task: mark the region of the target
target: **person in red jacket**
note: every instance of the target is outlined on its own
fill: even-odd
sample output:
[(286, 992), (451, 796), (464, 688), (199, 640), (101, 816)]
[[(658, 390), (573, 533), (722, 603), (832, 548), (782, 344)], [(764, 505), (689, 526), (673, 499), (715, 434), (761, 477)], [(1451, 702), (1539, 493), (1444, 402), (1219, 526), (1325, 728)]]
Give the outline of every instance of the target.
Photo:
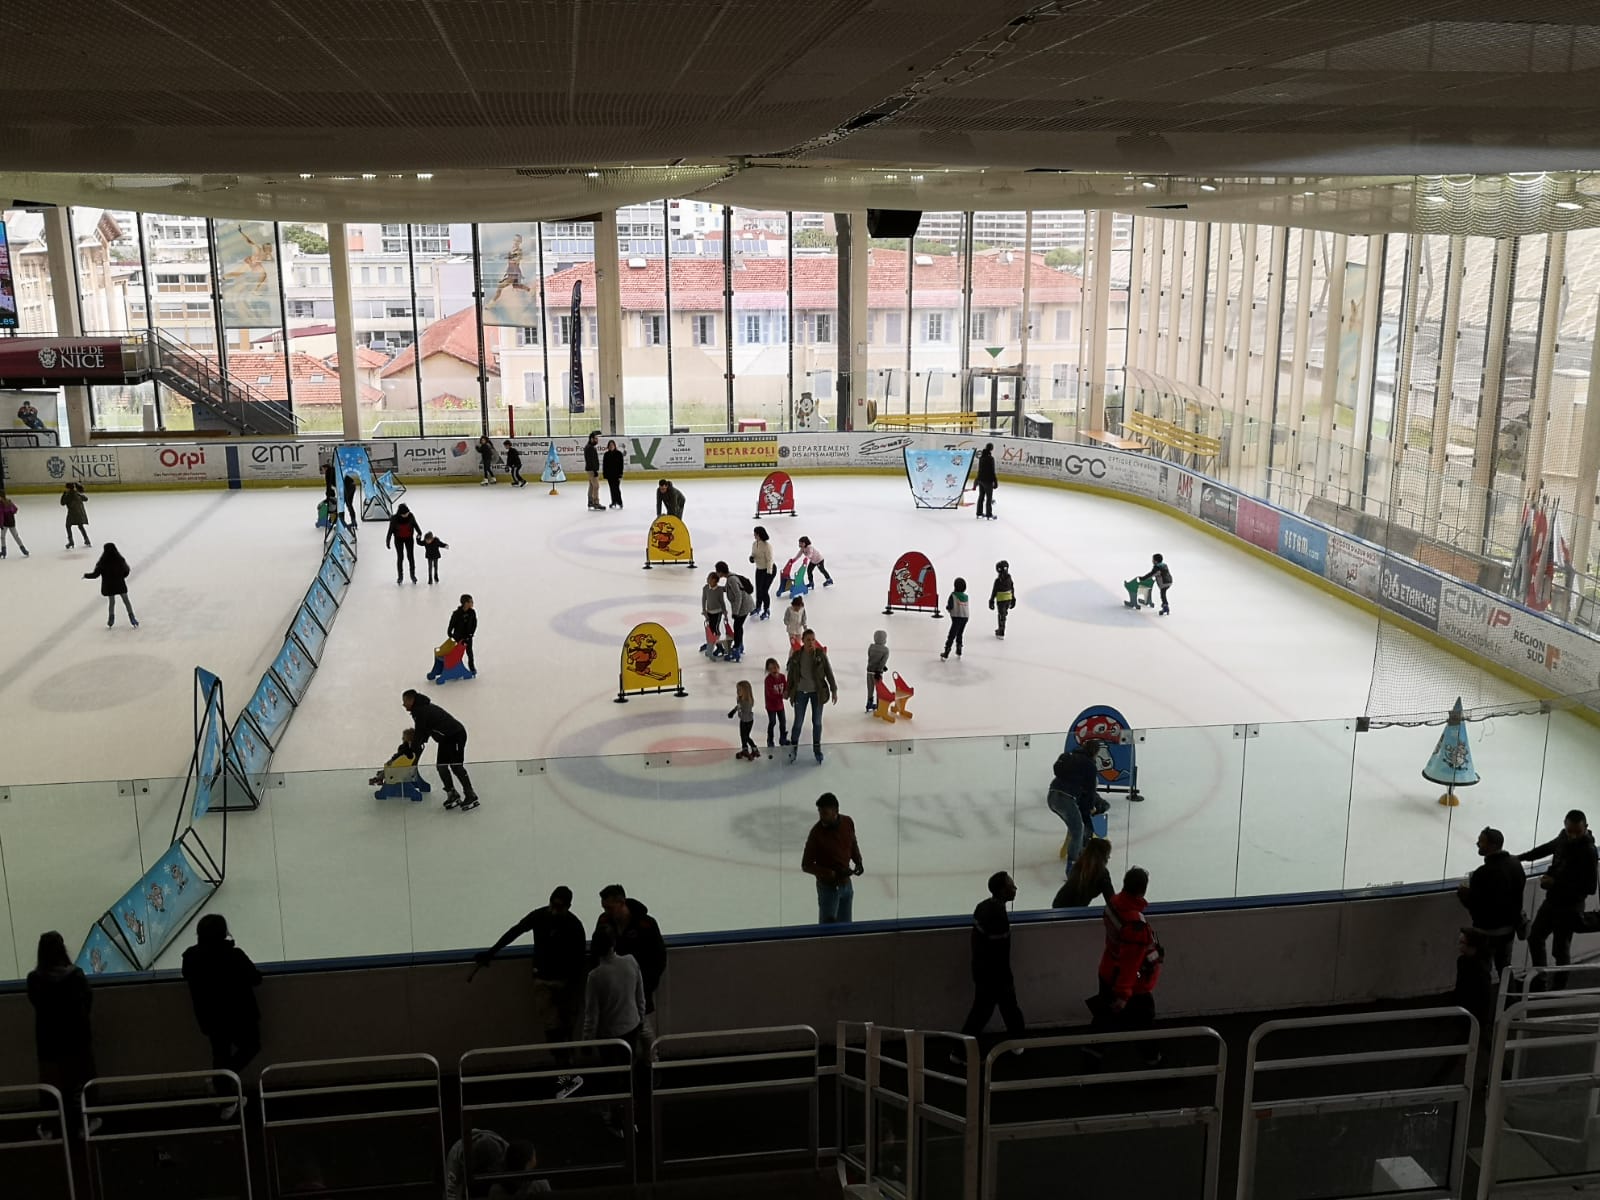
[[(1105, 945), (1098, 971), (1098, 994), (1088, 1003), (1093, 1015), (1092, 1032), (1120, 1032), (1151, 1027), (1155, 1018), (1154, 990), (1160, 975), (1164, 953), (1154, 931), (1144, 917), (1149, 874), (1141, 867), (1132, 867), (1125, 873), (1122, 889), (1104, 909)], [(1153, 1045), (1144, 1054), (1147, 1065), (1157, 1065), (1162, 1057)], [(1099, 1064), (1100, 1051), (1085, 1047), (1091, 1066)]]

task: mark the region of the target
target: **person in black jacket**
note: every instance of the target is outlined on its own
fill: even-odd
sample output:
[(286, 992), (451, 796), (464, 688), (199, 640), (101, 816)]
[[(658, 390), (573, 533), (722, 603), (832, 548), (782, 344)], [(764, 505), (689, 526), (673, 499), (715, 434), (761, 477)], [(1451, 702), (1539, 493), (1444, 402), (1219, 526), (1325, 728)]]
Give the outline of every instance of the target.
[(1070, 752), (1058, 756), (1053, 766), (1053, 776), (1047, 796), (1047, 806), (1067, 825), (1067, 835), (1061, 847), (1060, 856), (1066, 863), (1066, 871), (1070, 874), (1074, 863), (1083, 846), (1086, 834), (1092, 831), (1091, 819), (1096, 812), (1104, 811), (1106, 806), (1097, 793), (1099, 780), (1096, 759), (1102, 743), (1092, 738), (1082, 742)]
[(626, 455), (617, 447), (615, 440), (608, 440), (602, 463), (602, 474), (609, 487), (610, 499), (609, 507), (620, 509), (623, 505), (620, 487), (624, 472)]
[(660, 517), (663, 513), (682, 519), (686, 501), (683, 493), (667, 479), (660, 479), (658, 483), (658, 489), (656, 495), (656, 515)]
[(513, 442), (508, 439), (504, 444), (505, 450), (504, 459), (514, 487), (526, 487), (526, 481), (521, 474), (522, 457)]
[(628, 896), (625, 887), (612, 883), (599, 892), (603, 910), (597, 922), (596, 929), (608, 925), (616, 938), (616, 954), (634, 957), (640, 967), (646, 996), (646, 1028), (649, 1036), (655, 1036), (655, 993), (666, 967), (667, 953), (660, 927), (645, 904)]
[(447, 636), (458, 643), (464, 645), (466, 662), (469, 671), (476, 673), (473, 645), (478, 621), (472, 596), (464, 593), (460, 598), (460, 606), (452, 613), (447, 630)]
[(498, 483), (494, 473), (494, 446), (488, 435), (484, 434), (480, 438), (476, 446), (476, 451), (480, 459), (480, 466), (482, 474), (481, 487)]
[(992, 443), (988, 443), (980, 454), (977, 466), (977, 482), (978, 494), (977, 519), (996, 519), (993, 510), (993, 498), (997, 483), (997, 477)]
[(131, 568), (113, 543), (106, 543), (94, 570), (83, 575), (85, 579), (99, 579), (101, 595), (108, 599), (108, 628), (115, 625), (116, 600), (120, 595), (132, 627), (138, 628), (139, 624), (128, 597), (126, 581), (131, 572)]
[(1509, 965), (1512, 945), (1521, 917), (1526, 880), (1525, 870), (1505, 849), (1502, 831), (1487, 827), (1478, 836), (1477, 849), (1484, 861), (1458, 888), (1458, 897), (1470, 916), (1475, 937), (1472, 942), (1473, 950), (1492, 960), (1496, 975)]
[(357, 476), (352, 473), (348, 473), (344, 476), (343, 485), (343, 496), (348, 528), (353, 532), (357, 529), (357, 519), (355, 509), (355, 499), (360, 485)]
[[(260, 1014), (254, 991), (263, 978), (250, 957), (233, 943), (224, 915), (211, 912), (201, 917), (197, 926), (197, 942), (182, 953), (182, 972), (190, 993), (197, 1024), (211, 1044), (213, 1069), (240, 1073), (261, 1049)], [(231, 1107), (222, 1114), (225, 1120), (234, 1115)]]
[(90, 1012), (93, 997), (83, 970), (73, 964), (61, 934), (52, 930), (39, 936), (35, 969), (27, 975), (27, 995), (35, 1014), (35, 1046), (40, 1081), (61, 1092), (68, 1131), (79, 1127), (74, 1119), (83, 1085), (97, 1074), (93, 1052)]
[(599, 500), (600, 468), (600, 452), (598, 444), (599, 431), (591, 431), (583, 448), (584, 469), (588, 477), (588, 509), (593, 510), (604, 510)]
[[(446, 791), (444, 807), (448, 809), (458, 808), (464, 812), (477, 808), (480, 802), (464, 766), (464, 753), (468, 735), (465, 726), (450, 714), (414, 689), (407, 689), (402, 696), (403, 706), (412, 716), (415, 733), (414, 744), (421, 750), (430, 737), (438, 743), (436, 765)], [(460, 781), (462, 792), (457, 791), (456, 779)]]
[[(1562, 831), (1556, 837), (1517, 856), (1518, 862), (1532, 862), (1549, 856), (1552, 860), (1539, 883), (1546, 893), (1527, 935), (1532, 963), (1539, 968), (1547, 965), (1545, 938), (1551, 939), (1551, 951), (1558, 966), (1570, 963), (1571, 938), (1582, 922), (1584, 906), (1597, 885), (1597, 865), (1596, 843), (1581, 809), (1567, 812)], [(1564, 986), (1565, 974), (1551, 976), (1551, 986), (1557, 990)]]
[(411, 582), (415, 585), (417, 581), (415, 573), (415, 546), (418, 533), (418, 522), (407, 505), (401, 503), (389, 520), (386, 538), (386, 548), (392, 545), (396, 554), (397, 585), (404, 583), (404, 567), (409, 566)]

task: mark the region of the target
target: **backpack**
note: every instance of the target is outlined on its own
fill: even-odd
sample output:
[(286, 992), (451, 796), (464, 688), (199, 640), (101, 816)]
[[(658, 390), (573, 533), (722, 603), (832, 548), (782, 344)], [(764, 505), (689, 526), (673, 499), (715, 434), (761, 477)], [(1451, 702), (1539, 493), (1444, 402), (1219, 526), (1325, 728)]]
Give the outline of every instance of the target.
[(743, 592), (747, 595), (753, 595), (755, 590), (752, 582), (744, 576), (735, 574), (731, 577), (736, 581)]

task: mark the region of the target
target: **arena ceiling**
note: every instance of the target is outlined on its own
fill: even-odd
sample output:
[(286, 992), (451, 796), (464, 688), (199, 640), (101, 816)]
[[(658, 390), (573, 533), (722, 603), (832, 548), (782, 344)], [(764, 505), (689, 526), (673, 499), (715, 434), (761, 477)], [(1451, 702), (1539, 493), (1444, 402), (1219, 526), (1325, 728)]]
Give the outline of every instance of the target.
[[(1187, 203), (1203, 212), (1314, 214), (1355, 225), (1415, 222), (1415, 178), (1576, 171), (1600, 165), (1600, 4), (1584, 0), (1052, 0), (248, 0), (36, 0), (4, 10), (0, 76), (0, 185), (14, 197), (208, 213), (416, 218), (573, 215), (664, 193), (787, 207), (1009, 208)], [(1551, 220), (1588, 225), (1587, 213), (1561, 208)], [(1460, 179), (1422, 181), (1420, 190), (1471, 187)], [(1477, 232), (1472, 212), (1451, 218)]]

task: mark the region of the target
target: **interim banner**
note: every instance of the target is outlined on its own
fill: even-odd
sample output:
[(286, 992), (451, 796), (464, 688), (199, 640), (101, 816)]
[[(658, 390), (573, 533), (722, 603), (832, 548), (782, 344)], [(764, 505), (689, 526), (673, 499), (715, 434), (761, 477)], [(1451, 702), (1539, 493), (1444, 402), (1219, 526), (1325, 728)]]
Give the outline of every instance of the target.
[(274, 223), (265, 221), (224, 221), (216, 223), (216, 246), (219, 296), (224, 329), (262, 329), (282, 326), (281, 294)]
[(536, 254), (538, 233), (536, 225), (531, 223), (485, 224), (479, 226), (483, 320), (485, 326), (507, 326), (537, 329), (541, 324), (537, 289), (529, 283), (523, 267), (524, 257)]
[(671, 692), (680, 697), (688, 695), (683, 686), (681, 665), (675, 643), (669, 632), (659, 623), (645, 622), (636, 625), (625, 638), (621, 653), (617, 703), (626, 703), (628, 696)]
[(584, 382), (581, 347), (583, 325), (581, 311), (582, 280), (574, 280), (570, 310), (570, 354), (569, 413), (583, 413), (585, 409)]
[(906, 448), (904, 452), (905, 472), (918, 508), (950, 509), (958, 507), (965, 488), (974, 455), (971, 449), (949, 450), (930, 450)]
[(656, 518), (650, 526), (647, 538), (645, 569), (651, 569), (655, 564), (684, 566), (692, 569), (695, 565), (690, 534), (681, 518), (665, 515)]

